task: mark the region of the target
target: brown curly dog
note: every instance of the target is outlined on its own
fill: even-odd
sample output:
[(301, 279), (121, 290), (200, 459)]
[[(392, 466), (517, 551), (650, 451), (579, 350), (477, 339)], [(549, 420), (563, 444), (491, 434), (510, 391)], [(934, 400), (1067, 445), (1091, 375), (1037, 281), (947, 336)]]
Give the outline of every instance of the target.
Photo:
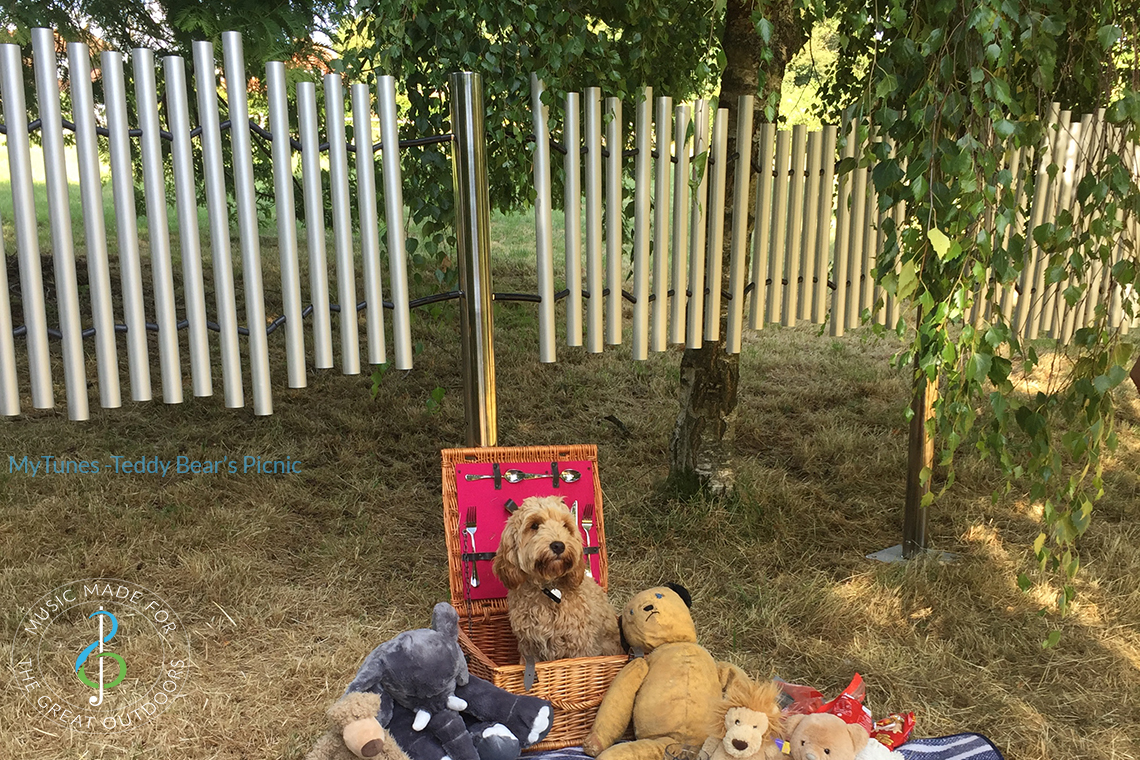
[(509, 620), (523, 661), (545, 661), (567, 658), (623, 654), (615, 611), (608, 601), (604, 590), (592, 579), (586, 580), (581, 536), (570, 512), (560, 496), (527, 497), (506, 523), (491, 569), (508, 589)]

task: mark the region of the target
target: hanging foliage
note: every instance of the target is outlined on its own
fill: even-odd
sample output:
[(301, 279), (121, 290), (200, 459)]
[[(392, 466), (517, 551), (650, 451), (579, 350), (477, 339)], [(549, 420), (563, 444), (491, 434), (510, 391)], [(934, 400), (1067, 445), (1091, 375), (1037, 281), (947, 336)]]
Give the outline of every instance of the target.
[[(1106, 454), (1115, 448), (1113, 391), (1128, 375), (1134, 348), (1118, 327), (1136, 317), (1137, 221), (1140, 216), (1137, 141), (1140, 137), (1140, 95), (1137, 90), (1137, 3), (1080, 3), (1068, 0), (983, 0), (973, 3), (896, 1), (840, 8), (841, 57), (850, 65), (837, 71), (825, 102), (855, 102), (843, 115), (858, 125), (860, 141), (872, 136), (858, 160), (870, 165), (881, 212), (906, 203), (906, 221), (897, 227), (890, 213), (884, 214), (885, 248), (874, 275), (886, 291), (912, 306), (916, 330), (902, 320), (896, 328), (907, 344), (896, 358), (900, 366), (916, 366), (915, 382), (942, 383), (930, 428), (942, 452), (935, 462), (947, 468), (942, 490), (953, 484), (955, 453), (966, 443), (1002, 468), (1006, 490), (1021, 489), (1041, 511), (1042, 531), (1034, 546), (1041, 568), (1059, 573), (1058, 608), (1064, 613), (1074, 596), (1072, 580), (1079, 568), (1078, 540), (1090, 524), (1093, 505), (1104, 493), (1103, 468)], [(1054, 318), (1058, 349), (1068, 360), (1053, 363), (1049, 382), (1039, 386), (1027, 379), (1041, 361), (1035, 343), (1018, 328), (1027, 322), (1034, 329)], [(1056, 203), (1070, 137), (1085, 175), (1054, 214), (1041, 215), (1042, 205)], [(1066, 314), (1089, 296), (1097, 298), (1092, 326), (1066, 332)], [(1054, 102), (1078, 115), (1105, 108), (1102, 119), (1058, 130)], [(1018, 584), (1028, 590), (1031, 581), (1023, 575)], [(839, 169), (854, 169), (854, 158)]]

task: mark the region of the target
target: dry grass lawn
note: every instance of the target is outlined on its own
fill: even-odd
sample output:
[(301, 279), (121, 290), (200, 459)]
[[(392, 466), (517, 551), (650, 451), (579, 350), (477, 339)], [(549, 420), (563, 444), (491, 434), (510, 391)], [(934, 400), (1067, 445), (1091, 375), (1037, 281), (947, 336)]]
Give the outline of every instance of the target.
[[(560, 346), (558, 364), (539, 365), (533, 304), (500, 304), (495, 311), (500, 444), (595, 443), (599, 446), (613, 596), (618, 602), (650, 584), (677, 579), (692, 589), (701, 641), (716, 655), (761, 676), (777, 675), (836, 695), (856, 671), (864, 675), (873, 712), (916, 710), (919, 736), (975, 731), (989, 735), (1011, 760), (1140, 758), (1140, 408), (1132, 388), (1119, 391), (1121, 446), (1106, 475), (1109, 489), (1083, 542), (1075, 610), (1063, 620), (1036, 614), (1054, 591), (1044, 578), (1026, 595), (1015, 585), (1018, 572), (1033, 572), (1030, 551), (1040, 520), (1021, 492), (991, 503), (997, 480), (988, 465), (963, 458), (957, 486), (933, 510), (929, 529), (936, 548), (960, 555), (956, 563), (877, 564), (863, 555), (899, 542), (904, 485), (906, 381), (887, 366), (894, 345), (857, 334), (835, 341), (809, 326), (749, 334), (743, 358), (738, 431), (739, 489), (734, 498), (680, 501), (663, 488), (669, 436), (677, 410), (678, 352), (634, 363), (626, 346), (595, 356)], [(342, 691), (366, 652), (402, 629), (426, 625), (432, 604), (448, 597), (439, 476), (439, 449), (464, 444), (456, 308), (447, 304), (437, 316), (418, 311), (412, 330), (423, 346), (412, 373), (388, 372), (374, 401), (368, 377), (311, 371), (308, 389), (286, 389), (281, 335), (271, 337), (275, 413), (266, 419), (222, 407), (218, 375), (215, 397), (175, 405), (126, 403), (119, 411), (94, 410), (91, 423), (69, 423), (63, 412), (30, 412), (0, 428), (0, 657), (7, 662), (19, 620), (33, 600), (59, 584), (86, 577), (118, 577), (155, 590), (179, 612), (194, 654), (186, 695), (163, 716), (131, 732), (106, 737), (72, 733), (46, 720), (12, 687), (0, 692), (0, 756), (7, 758), (300, 758), (324, 727), (323, 711)], [(28, 476), (7, 471), (9, 454), (73, 458), (258, 456), (303, 462), (301, 474)], [(517, 261), (496, 269), (496, 290), (533, 290), (532, 267)], [(1061, 645), (1044, 652), (1039, 644), (1054, 625), (1065, 632)], [(437, 385), (447, 391), (437, 412), (425, 403)], [(612, 414), (625, 424), (628, 434), (604, 418)], [(57, 399), (64, 398), (57, 356)]]

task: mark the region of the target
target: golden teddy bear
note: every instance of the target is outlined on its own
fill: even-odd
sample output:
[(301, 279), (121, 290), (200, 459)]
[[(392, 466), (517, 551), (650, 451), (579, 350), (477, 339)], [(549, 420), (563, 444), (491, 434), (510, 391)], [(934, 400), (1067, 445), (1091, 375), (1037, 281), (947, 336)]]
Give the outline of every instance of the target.
[[(621, 611), (621, 633), (636, 653), (645, 654), (630, 661), (619, 673), (611, 684), (600, 706), (593, 726), (582, 746), (587, 755), (604, 760), (660, 760), (667, 745), (677, 743), (700, 746), (706, 739), (726, 689), (737, 679), (747, 680), (747, 675), (737, 666), (714, 660), (710, 653), (698, 644), (695, 627), (689, 609), (691, 599), (684, 587), (671, 584), (639, 592)], [(635, 741), (615, 744), (633, 720)]]

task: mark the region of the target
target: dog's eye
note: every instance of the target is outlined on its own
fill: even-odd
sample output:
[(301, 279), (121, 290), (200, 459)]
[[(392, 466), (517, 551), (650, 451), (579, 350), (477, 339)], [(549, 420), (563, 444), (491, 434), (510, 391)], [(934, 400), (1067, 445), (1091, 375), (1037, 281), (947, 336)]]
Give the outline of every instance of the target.
[(829, 755), (830, 753), (830, 749), (825, 749), (824, 752), (825, 754)]
[(540, 523), (534, 522), (536, 523), (533, 523), (529, 526), (531, 531), (537, 531), (540, 527)]
[(801, 746), (802, 746), (806, 745), (806, 740), (801, 740)]
[(740, 725), (740, 721), (738, 720), (736, 720), (735, 723), (735, 725)]

